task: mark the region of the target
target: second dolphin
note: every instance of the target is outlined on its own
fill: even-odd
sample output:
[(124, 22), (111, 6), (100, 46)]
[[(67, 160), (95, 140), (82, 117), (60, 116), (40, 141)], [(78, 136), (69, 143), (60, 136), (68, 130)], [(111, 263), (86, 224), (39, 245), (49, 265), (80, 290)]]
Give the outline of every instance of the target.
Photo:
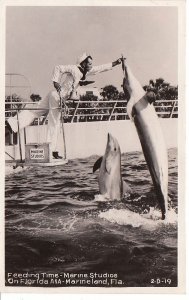
[(121, 199), (125, 193), (130, 191), (130, 188), (128, 184), (122, 180), (121, 171), (121, 152), (119, 144), (116, 138), (115, 138), (109, 133), (108, 132), (108, 136), (106, 148), (104, 156), (99, 158), (95, 163), (93, 167), (93, 174), (98, 168), (99, 170), (98, 180), (100, 193), (101, 194), (108, 198), (112, 200), (121, 200)]

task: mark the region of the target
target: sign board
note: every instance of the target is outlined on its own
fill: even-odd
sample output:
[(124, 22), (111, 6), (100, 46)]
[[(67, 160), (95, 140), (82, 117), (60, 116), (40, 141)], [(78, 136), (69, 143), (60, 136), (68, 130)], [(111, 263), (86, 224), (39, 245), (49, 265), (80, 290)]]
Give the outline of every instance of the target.
[(27, 164), (34, 163), (49, 163), (50, 161), (50, 147), (49, 143), (44, 143), (40, 144), (34, 143), (30, 143), (32, 144), (26, 144), (25, 147), (25, 161)]

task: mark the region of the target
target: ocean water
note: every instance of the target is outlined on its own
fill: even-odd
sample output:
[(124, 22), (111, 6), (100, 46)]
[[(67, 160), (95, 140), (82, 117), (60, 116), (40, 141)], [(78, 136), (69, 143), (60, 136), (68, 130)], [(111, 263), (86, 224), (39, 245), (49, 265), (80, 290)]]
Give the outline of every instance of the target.
[(169, 149), (169, 211), (166, 221), (162, 221), (151, 179), (142, 152), (130, 152), (122, 155), (122, 173), (124, 180), (131, 186), (131, 194), (125, 195), (122, 201), (104, 201), (103, 197), (99, 194), (97, 178), (98, 172), (92, 173), (93, 165), (98, 157), (92, 156), (85, 159), (70, 160), (66, 165), (55, 167), (33, 167), (6, 177), (5, 190), (5, 282), (6, 286), (46, 286), (51, 287), (74, 286), (113, 287), (169, 287), (177, 286), (177, 153), (177, 149)]

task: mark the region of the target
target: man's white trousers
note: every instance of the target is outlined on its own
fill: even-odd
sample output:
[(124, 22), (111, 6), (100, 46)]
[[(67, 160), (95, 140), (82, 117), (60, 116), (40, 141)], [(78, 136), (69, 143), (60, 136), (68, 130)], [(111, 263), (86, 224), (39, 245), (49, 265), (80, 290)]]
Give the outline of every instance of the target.
[(48, 114), (48, 125), (46, 142), (51, 142), (52, 151), (56, 151), (57, 145), (58, 136), (60, 129), (60, 118), (61, 114), (60, 109), (60, 99), (59, 95), (56, 90), (53, 90), (49, 92), (49, 93), (45, 98), (36, 103), (29, 105), (27, 105), (27, 108), (35, 108), (38, 110), (22, 110), (22, 111), (18, 113), (18, 120), (16, 115), (13, 117), (11, 117), (7, 120), (11, 127), (14, 132), (18, 132), (18, 121), (19, 123), (19, 128), (20, 130), (31, 124), (35, 118), (39, 118), (41, 116), (45, 114)]

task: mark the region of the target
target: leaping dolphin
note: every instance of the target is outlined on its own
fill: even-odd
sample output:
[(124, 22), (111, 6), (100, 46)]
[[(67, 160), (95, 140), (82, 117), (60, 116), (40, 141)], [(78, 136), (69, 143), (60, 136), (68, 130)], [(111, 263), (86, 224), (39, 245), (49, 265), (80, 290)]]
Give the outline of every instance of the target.
[(108, 198), (112, 200), (121, 200), (122, 197), (125, 193), (130, 191), (130, 188), (128, 184), (122, 180), (121, 171), (121, 152), (119, 144), (117, 140), (109, 133), (108, 132), (108, 136), (106, 148), (104, 156), (99, 158), (95, 163), (93, 167), (93, 174), (98, 168), (99, 170), (98, 180), (99, 186), (100, 194), (104, 195)]
[(163, 134), (161, 128), (158, 117), (155, 111), (154, 106), (149, 103), (148, 95), (143, 89), (139, 82), (136, 79), (127, 65), (124, 59), (122, 59), (122, 65), (124, 74), (123, 87), (126, 96), (128, 93), (130, 98), (127, 106), (127, 111), (129, 116), (131, 120), (133, 120), (138, 133), (138, 134), (146, 161), (150, 172), (157, 196), (159, 204), (162, 214), (162, 219), (165, 219), (168, 208), (168, 156)]

